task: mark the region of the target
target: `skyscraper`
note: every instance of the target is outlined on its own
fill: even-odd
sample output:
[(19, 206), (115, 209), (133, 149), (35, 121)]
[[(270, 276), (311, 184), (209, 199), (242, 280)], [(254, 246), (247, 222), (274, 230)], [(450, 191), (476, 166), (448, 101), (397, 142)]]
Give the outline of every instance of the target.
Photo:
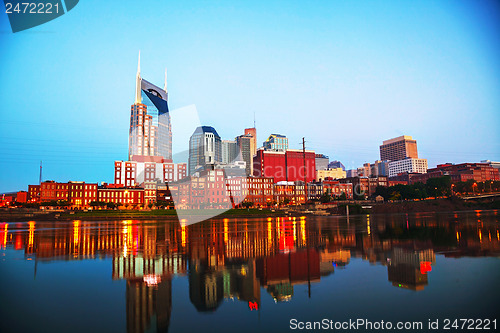
[(380, 146), (380, 159), (383, 161), (387, 160), (391, 161), (395, 161), (400, 160), (407, 158), (418, 158), (417, 145), (416, 140), (413, 140), (411, 136), (404, 135), (399, 137), (388, 140), (383, 141), (383, 145)]
[(136, 80), (135, 102), (131, 107), (131, 113), (129, 135), (129, 160), (134, 160), (134, 156), (158, 156), (168, 160), (172, 160), (172, 136), (171, 123), (168, 105), (168, 98), (166, 72), (165, 73), (165, 83), (163, 89), (156, 86), (142, 78), (140, 72), (140, 52)]
[(238, 148), (235, 140), (222, 140), (222, 163), (225, 164), (229, 164), (236, 160), (238, 156)]
[(190, 138), (189, 145), (189, 175), (191, 175), (197, 170), (201, 168), (209, 168), (214, 166), (216, 162), (222, 162), (222, 150), (221, 139), (216, 130), (210, 126), (198, 126)]
[(246, 134), (244, 135), (249, 135), (251, 136), (250, 149), (252, 157), (256, 155), (257, 149), (257, 139), (256, 128), (254, 127), (252, 128), (246, 128), (244, 132)]
[(238, 154), (238, 158), (240, 158), (244, 161), (246, 162), (246, 174), (248, 175), (252, 175), (253, 173), (253, 155), (251, 150), (253, 137), (249, 134), (245, 135), (243, 135), (236, 137), (236, 143), (239, 150)]

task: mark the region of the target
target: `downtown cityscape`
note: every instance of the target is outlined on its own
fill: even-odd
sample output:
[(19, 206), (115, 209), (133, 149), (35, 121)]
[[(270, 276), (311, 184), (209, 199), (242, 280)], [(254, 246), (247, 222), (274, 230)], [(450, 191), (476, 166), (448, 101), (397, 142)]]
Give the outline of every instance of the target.
[[(172, 163), (172, 124), (168, 106), (167, 71), (163, 89), (142, 78), (140, 70), (140, 56), (139, 52), (135, 97), (130, 113), (128, 161), (114, 161), (114, 183), (87, 183), (75, 180), (63, 183), (42, 179), (42, 165), (40, 165), (40, 183), (27, 186), (27, 190), (2, 195), (0, 206), (15, 206), (80, 209), (118, 208), (135, 209), (150, 209), (154, 207), (182, 209), (226, 209), (242, 207), (275, 207), (316, 202), (328, 203), (337, 200), (356, 200), (374, 199), (378, 201), (406, 199), (422, 199), (460, 194), (496, 193), (500, 191), (500, 163), (487, 160), (478, 163), (468, 162), (458, 164), (444, 163), (429, 169), (425, 158), (419, 158), (416, 140), (406, 135), (384, 141), (380, 147), (380, 160), (364, 164), (356, 169), (346, 170), (341, 161), (330, 161), (329, 157), (321, 153), (306, 149), (305, 140), (303, 150), (289, 149), (287, 136), (280, 134), (270, 134), (259, 148), (256, 128), (245, 128), (240, 135), (232, 140), (222, 139), (213, 126), (198, 126), (189, 139), (188, 163)], [(429, 182), (433, 186), (413, 197), (404, 197), (405, 193), (412, 190), (404, 186), (428, 183), (429, 179), (440, 180), (444, 182)]]
[(37, 0), (27, 3), (5, 0), (0, 15), (1, 79), (0, 166), (0, 332), (321, 332), (462, 332), (497, 329), (500, 269), (500, 5), (496, 0), (348, 1), (155, 1)]

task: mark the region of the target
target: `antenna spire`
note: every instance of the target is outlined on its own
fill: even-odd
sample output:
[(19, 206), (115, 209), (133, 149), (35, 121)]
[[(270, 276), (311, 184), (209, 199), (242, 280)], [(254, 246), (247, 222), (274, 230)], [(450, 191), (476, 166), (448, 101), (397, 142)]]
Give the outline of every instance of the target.
[(165, 77), (164, 88), (165, 92), (169, 92), (167, 90), (167, 68), (165, 68)]
[(141, 85), (140, 66), (140, 51), (139, 49), (138, 65), (136, 79), (136, 85), (135, 100), (135, 104), (139, 104), (142, 102), (141, 93)]
[(140, 51), (139, 49), (138, 62), (137, 75), (140, 76)]

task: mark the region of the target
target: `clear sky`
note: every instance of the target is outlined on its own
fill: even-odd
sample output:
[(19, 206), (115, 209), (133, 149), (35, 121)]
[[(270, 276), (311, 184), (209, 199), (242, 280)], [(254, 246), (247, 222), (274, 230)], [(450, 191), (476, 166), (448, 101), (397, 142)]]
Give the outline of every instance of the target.
[(26, 189), (28, 184), (37, 184), (40, 159), (44, 165), (44, 178), (58, 181), (79, 180), (91, 182), (113, 181), (114, 160), (127, 159), (130, 106), (133, 102), (138, 51), (141, 50), (141, 74), (149, 81), (163, 87), (164, 67), (168, 68), (169, 106), (174, 109), (194, 104), (203, 125), (214, 126), (223, 139), (231, 139), (253, 125), (255, 111), (259, 144), (271, 133), (288, 135), (291, 148), (300, 148), (301, 137), (305, 137), (308, 148), (342, 161), (348, 169), (379, 159), (379, 146), (383, 140), (405, 134), (417, 140), (420, 157), (428, 159), (430, 167), (446, 162), (475, 162), (486, 159), (500, 161), (500, 6), (498, 1), (264, 1), (104, 1), (82, 0), (72, 11), (50, 22), (23, 32), (12, 34), (5, 12), (0, 13), (0, 143), (0, 193)]

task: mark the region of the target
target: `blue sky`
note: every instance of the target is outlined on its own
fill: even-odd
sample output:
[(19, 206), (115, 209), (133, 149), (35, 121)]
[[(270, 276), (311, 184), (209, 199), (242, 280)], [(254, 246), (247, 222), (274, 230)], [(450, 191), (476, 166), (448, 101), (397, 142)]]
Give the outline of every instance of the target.
[(144, 78), (162, 87), (164, 70), (167, 66), (170, 109), (195, 104), (203, 125), (213, 125), (223, 138), (233, 138), (252, 125), (255, 111), (259, 143), (271, 133), (288, 135), (291, 148), (300, 148), (301, 137), (305, 137), (307, 147), (342, 161), (349, 169), (379, 158), (379, 146), (383, 140), (405, 134), (417, 140), (420, 157), (427, 158), (431, 167), (444, 162), (473, 162), (485, 159), (500, 160), (500, 5), (494, 1), (274, 1), (236, 3), (232, 1), (102, 1), (82, 0), (72, 11), (44, 25), (16, 34), (12, 33), (5, 13), (0, 13), (0, 92), (1, 108), (0, 137), (2, 156), (0, 163), (0, 193), (24, 189), (37, 182), (40, 159), (44, 164), (44, 178), (58, 181), (81, 180), (90, 182), (113, 181), (113, 161), (127, 158), (130, 106), (133, 102), (138, 50), (141, 50), (141, 71)]

